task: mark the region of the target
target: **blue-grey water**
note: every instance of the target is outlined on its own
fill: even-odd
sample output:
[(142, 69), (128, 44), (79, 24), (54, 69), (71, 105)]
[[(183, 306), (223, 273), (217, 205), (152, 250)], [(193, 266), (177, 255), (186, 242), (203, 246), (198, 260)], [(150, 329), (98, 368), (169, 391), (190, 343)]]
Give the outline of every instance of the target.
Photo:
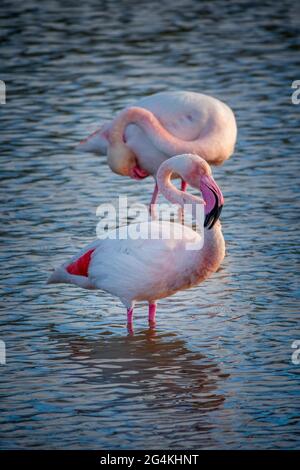
[[(6, 342), (6, 365), (0, 365), (1, 404), (0, 447), (11, 449), (83, 449), (184, 448), (197, 449), (300, 448), (300, 365), (292, 363), (292, 342), (300, 339), (298, 270), (299, 202), (300, 105), (291, 104), (292, 82), (300, 78), (299, 9), (295, 2), (151, 1), (23, 2), (1, 1), (0, 20), (0, 79), (6, 82), (6, 104), (0, 106), (1, 168), (1, 340)], [(118, 300), (107, 294), (83, 291), (71, 286), (45, 284), (50, 271), (95, 237), (96, 207), (127, 193), (131, 202), (148, 202), (153, 185), (151, 178), (139, 183), (111, 173), (104, 157), (76, 152), (74, 147), (96, 123), (112, 117), (118, 110), (142, 97), (159, 91), (183, 89), (208, 93), (226, 101), (236, 113), (239, 133), (235, 156), (213, 172), (227, 200), (221, 218), (228, 253), (219, 272), (202, 285), (159, 302), (157, 329), (148, 331), (146, 305), (137, 306), (134, 336), (127, 333), (125, 312)]]

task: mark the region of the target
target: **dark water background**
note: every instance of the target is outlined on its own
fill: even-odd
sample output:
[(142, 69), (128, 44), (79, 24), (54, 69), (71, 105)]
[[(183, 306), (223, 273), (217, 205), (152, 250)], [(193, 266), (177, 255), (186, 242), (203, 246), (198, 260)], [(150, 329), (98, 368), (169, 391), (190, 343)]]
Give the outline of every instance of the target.
[[(7, 365), (0, 367), (1, 403), (0, 448), (113, 448), (298, 448), (300, 441), (299, 365), (291, 363), (292, 341), (300, 339), (297, 270), (299, 199), (298, 183), (300, 143), (299, 131), (300, 107), (291, 103), (291, 82), (300, 78), (299, 9), (296, 2), (149, 1), (70, 2), (2, 1), (0, 10), (1, 78), (7, 84), (7, 103), (0, 106), (1, 168), (1, 291), (2, 309), (0, 338), (7, 343)], [(227, 201), (221, 218), (228, 253), (219, 273), (199, 287), (159, 302), (157, 331), (148, 331), (146, 305), (137, 307), (134, 337), (127, 334), (124, 310), (117, 300), (104, 293), (90, 293), (68, 286), (45, 286), (49, 271), (95, 236), (96, 206), (127, 193), (131, 201), (148, 202), (153, 183), (149, 178), (141, 184), (110, 173), (104, 158), (75, 152), (74, 145), (87, 134), (87, 129), (139, 98), (158, 91), (184, 89), (212, 94), (229, 103), (236, 113), (240, 136), (234, 157), (214, 173)]]

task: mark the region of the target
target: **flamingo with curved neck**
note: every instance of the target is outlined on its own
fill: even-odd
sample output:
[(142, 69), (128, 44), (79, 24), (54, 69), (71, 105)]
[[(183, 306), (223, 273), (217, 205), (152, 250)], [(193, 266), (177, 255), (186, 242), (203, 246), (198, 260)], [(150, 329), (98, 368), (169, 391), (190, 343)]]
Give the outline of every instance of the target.
[[(156, 177), (158, 169), (163, 161), (175, 155), (182, 153), (192, 153), (201, 155), (209, 164), (218, 165), (230, 157), (234, 150), (237, 132), (235, 117), (231, 109), (224, 103), (217, 99), (210, 96), (193, 92), (163, 92), (145, 98), (137, 102), (135, 106), (127, 108), (120, 112), (111, 123), (107, 123), (78, 145), (83, 151), (99, 151), (107, 154), (109, 166), (115, 173), (137, 179), (142, 179), (150, 175)], [(157, 197), (157, 186), (154, 191), (151, 203), (155, 204)]]
[[(114, 231), (109, 238), (97, 240), (85, 248), (72, 259), (56, 269), (49, 279), (48, 283), (69, 283), (88, 289), (100, 289), (117, 296), (127, 308), (127, 320), (129, 329), (132, 329), (134, 304), (139, 301), (147, 301), (149, 305), (149, 322), (152, 327), (155, 323), (156, 307), (157, 300), (171, 295), (178, 291), (192, 287), (203, 281), (218, 269), (224, 257), (225, 246), (220, 224), (218, 220), (224, 202), (222, 193), (212, 176), (209, 165), (198, 155), (185, 154), (169, 159), (161, 165), (157, 174), (158, 189), (170, 202), (179, 204), (182, 208), (186, 203), (195, 207), (199, 204), (204, 205), (205, 217), (203, 233), (199, 233), (186, 226), (177, 223), (152, 221), (136, 224), (137, 232), (153, 234), (152, 238), (143, 239), (123, 238), (128, 227), (121, 227)], [(200, 189), (203, 199), (181, 191), (173, 185), (171, 179), (174, 172), (191, 185)], [(156, 237), (161, 232), (168, 233), (169, 237)], [(187, 248), (192, 242), (198, 249), (191, 250)]]

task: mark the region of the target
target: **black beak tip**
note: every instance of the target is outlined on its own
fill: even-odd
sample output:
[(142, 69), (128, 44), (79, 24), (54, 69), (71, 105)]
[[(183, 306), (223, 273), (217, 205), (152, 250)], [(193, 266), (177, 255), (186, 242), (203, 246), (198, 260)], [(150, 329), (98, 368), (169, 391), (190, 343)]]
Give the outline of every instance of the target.
[(219, 218), (223, 207), (223, 205), (219, 206), (216, 204), (212, 210), (211, 211), (211, 212), (206, 215), (204, 223), (204, 227), (208, 229), (211, 229), (215, 224)]

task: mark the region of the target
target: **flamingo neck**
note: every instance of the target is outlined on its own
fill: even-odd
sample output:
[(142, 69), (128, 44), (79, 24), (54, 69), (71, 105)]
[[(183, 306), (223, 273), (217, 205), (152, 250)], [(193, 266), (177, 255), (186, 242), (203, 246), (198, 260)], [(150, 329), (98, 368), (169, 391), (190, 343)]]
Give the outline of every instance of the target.
[(218, 220), (211, 229), (204, 229), (204, 240), (203, 247), (197, 253), (195, 257), (196, 273), (197, 271), (198, 282), (202, 281), (209, 277), (212, 273), (216, 272), (225, 256), (225, 244), (224, 239), (222, 234), (221, 225)]
[(124, 136), (126, 128), (129, 124), (135, 124), (144, 130), (144, 131), (152, 142), (154, 146), (167, 155), (174, 155), (182, 153), (199, 153), (205, 158), (207, 153), (206, 148), (207, 148), (205, 136), (207, 129), (203, 129), (200, 136), (196, 139), (191, 141), (186, 141), (176, 137), (167, 130), (163, 126), (153, 113), (146, 109), (138, 107), (130, 107), (119, 113), (115, 119), (114, 119), (110, 133), (110, 142), (112, 145), (117, 144), (124, 143)]
[(205, 201), (201, 198), (178, 189), (175, 186), (171, 181), (171, 176), (175, 173), (173, 168), (169, 164), (168, 166), (168, 159), (164, 164), (164, 169), (158, 173), (157, 178), (157, 183), (159, 190), (166, 198), (171, 203), (180, 205), (182, 207), (189, 204), (195, 206), (198, 204), (205, 204)]

